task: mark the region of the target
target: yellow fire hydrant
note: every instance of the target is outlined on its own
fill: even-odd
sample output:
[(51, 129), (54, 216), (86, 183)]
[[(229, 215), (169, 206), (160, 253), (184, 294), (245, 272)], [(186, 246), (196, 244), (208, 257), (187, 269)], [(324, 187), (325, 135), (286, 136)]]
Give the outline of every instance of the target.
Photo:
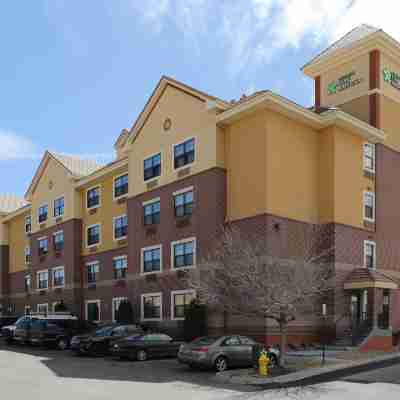
[(262, 376), (268, 376), (269, 371), (268, 370), (268, 365), (270, 364), (270, 360), (266, 352), (264, 350), (263, 353), (262, 351), (258, 360), (259, 368), (259, 374)]

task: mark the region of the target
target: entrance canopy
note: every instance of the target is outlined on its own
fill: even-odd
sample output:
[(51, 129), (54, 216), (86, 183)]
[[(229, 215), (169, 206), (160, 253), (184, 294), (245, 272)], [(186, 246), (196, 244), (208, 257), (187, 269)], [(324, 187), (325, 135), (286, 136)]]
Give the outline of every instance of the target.
[(344, 283), (344, 290), (363, 289), (371, 288), (392, 289), (398, 289), (399, 286), (394, 280), (379, 272), (368, 268), (359, 268), (354, 270), (349, 274)]

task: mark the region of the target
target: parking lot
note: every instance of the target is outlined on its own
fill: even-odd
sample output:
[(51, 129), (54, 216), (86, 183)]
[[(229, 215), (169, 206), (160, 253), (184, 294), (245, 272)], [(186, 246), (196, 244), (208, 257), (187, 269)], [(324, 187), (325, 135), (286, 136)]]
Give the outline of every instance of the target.
[(45, 399), (70, 400), (73, 392), (74, 400), (94, 398), (98, 399), (115, 397), (119, 394), (124, 395), (128, 393), (145, 394), (147, 398), (157, 398), (161, 396), (178, 400), (182, 398), (205, 399), (216, 399), (227, 398), (256, 390), (251, 388), (229, 386), (218, 383), (214, 380), (215, 374), (211, 371), (199, 371), (180, 365), (176, 359), (156, 360), (141, 362), (121, 361), (110, 358), (94, 358), (73, 356), (69, 351), (45, 350), (40, 348), (12, 345), (7, 346), (1, 344), (0, 349), (0, 378), (2, 394), (15, 398)]

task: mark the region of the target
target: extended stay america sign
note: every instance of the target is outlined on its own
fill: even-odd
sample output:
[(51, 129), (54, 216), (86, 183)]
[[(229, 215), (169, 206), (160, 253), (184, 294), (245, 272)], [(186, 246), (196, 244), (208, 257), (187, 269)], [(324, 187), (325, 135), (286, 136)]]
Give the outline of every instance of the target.
[(355, 77), (356, 73), (357, 72), (353, 71), (339, 78), (335, 81), (329, 84), (328, 87), (328, 94), (331, 95), (339, 93), (353, 87), (358, 85), (363, 82), (363, 78), (359, 78)]
[(395, 88), (399, 90), (400, 90), (400, 75), (387, 69), (384, 69), (383, 72), (383, 77), (384, 81), (390, 84)]

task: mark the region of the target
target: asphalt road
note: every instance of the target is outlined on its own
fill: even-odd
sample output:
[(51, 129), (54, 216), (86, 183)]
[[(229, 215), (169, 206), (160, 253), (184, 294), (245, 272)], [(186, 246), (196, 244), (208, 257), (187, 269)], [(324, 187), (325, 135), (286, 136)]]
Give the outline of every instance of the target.
[[(376, 369), (358, 374), (349, 376), (343, 379), (344, 380), (350, 382), (363, 383), (367, 384), (374, 383), (389, 383), (396, 384), (400, 385), (400, 364), (397, 364), (392, 366), (383, 368)], [(400, 386), (399, 387), (399, 399), (400, 397)]]

